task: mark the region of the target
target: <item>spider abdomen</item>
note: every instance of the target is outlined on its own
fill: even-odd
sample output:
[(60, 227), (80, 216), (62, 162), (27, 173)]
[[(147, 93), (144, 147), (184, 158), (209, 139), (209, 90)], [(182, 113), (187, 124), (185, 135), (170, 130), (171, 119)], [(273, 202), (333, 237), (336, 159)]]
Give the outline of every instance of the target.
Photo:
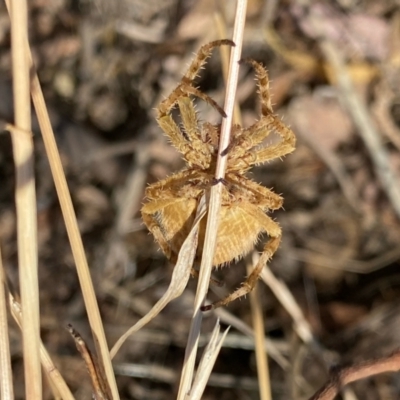
[[(264, 230), (262, 222), (247, 213), (238, 202), (238, 205), (222, 206), (220, 212), (220, 222), (217, 235), (217, 243), (213, 262), (213, 266), (217, 266), (225, 264), (238, 259), (247, 254), (254, 246), (260, 235)], [(181, 247), (189, 233), (194, 220), (198, 201), (195, 199), (187, 199), (185, 201), (179, 202), (166, 206), (162, 212), (158, 212), (155, 216), (162, 238), (156, 238), (159, 243), (164, 242), (164, 246), (168, 245), (168, 251), (164, 251), (172, 261), (176, 260)], [(202, 255), (207, 219), (207, 214), (200, 223), (198, 244), (196, 257), (199, 261)]]
[[(247, 214), (239, 205), (233, 205), (229, 206), (222, 206), (220, 210), (220, 219), (217, 236), (216, 248), (213, 261), (213, 266), (217, 266), (229, 263), (234, 260), (238, 260), (252, 250), (260, 235), (264, 230), (261, 223)], [(201, 224), (199, 234), (199, 240), (197, 254), (200, 258), (202, 253), (205, 234), (206, 217)]]

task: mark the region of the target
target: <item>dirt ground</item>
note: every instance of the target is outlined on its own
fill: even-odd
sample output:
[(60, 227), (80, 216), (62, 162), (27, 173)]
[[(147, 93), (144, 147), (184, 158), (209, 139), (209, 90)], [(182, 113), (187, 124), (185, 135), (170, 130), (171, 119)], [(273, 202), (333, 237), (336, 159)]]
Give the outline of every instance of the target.
[[(385, 356), (400, 347), (400, 274), (399, 269), (400, 249), (400, 8), (396, 0), (370, 1), (344, 0), (319, 2), (250, 0), (242, 54), (261, 62), (268, 68), (275, 111), (298, 137), (295, 153), (252, 169), (252, 179), (284, 196), (284, 207), (271, 215), (282, 226), (283, 240), (269, 267), (286, 284), (312, 330), (314, 346), (305, 344), (298, 335), (291, 314), (263, 282), (258, 283), (270, 353), (269, 364), (273, 399), (308, 399), (326, 380), (329, 367)], [(235, 8), (230, 2), (206, 0), (171, 0), (69, 1), (31, 0), (30, 5), (30, 43), (65, 169), (110, 346), (149, 310), (167, 289), (173, 269), (141, 221), (140, 211), (146, 186), (180, 169), (184, 163), (155, 122), (155, 107), (175, 88), (192, 57), (202, 44), (221, 38), (215, 18), (216, 11), (225, 21), (230, 38)], [(92, 346), (90, 332), (76, 271), (38, 125), (34, 117), (40, 257), (41, 328), (43, 341), (77, 399), (91, 398), (90, 381), (83, 362), (65, 326), (71, 323)], [(160, 315), (125, 344), (114, 361), (121, 399), (176, 399), (197, 279), (192, 279), (183, 295), (169, 305)], [(218, 314), (223, 327), (232, 326), (215, 366), (203, 399), (259, 399), (253, 339), (247, 333), (252, 324), (249, 298), (235, 301)], [(18, 289), (14, 194), (14, 169), (9, 134), (0, 137), (0, 236), (4, 266), (11, 281)], [(3, 5), (0, 14), (0, 119), (13, 121), (11, 80), (10, 27), (7, 13)], [(400, 398), (399, 374), (384, 374), (352, 384), (342, 399), (387, 400)], [(253, 124), (260, 112), (253, 72), (243, 65), (237, 93), (244, 127)], [(200, 88), (222, 105), (225, 89), (219, 54), (216, 50), (197, 80)], [(215, 271), (215, 278), (225, 283), (222, 288), (212, 287), (209, 297), (213, 302), (236, 288), (247, 274), (244, 261)], [(24, 398), (20, 332), (10, 319), (13, 368), (17, 400)], [(200, 120), (216, 123), (220, 117), (211, 107), (196, 99)], [(211, 311), (204, 316), (204, 342), (215, 324), (217, 314)], [(45, 399), (52, 399), (50, 388), (45, 384)], [(322, 35), (314, 20), (322, 22)], [(256, 247), (261, 251), (265, 236)], [(348, 86), (343, 76), (351, 78)]]

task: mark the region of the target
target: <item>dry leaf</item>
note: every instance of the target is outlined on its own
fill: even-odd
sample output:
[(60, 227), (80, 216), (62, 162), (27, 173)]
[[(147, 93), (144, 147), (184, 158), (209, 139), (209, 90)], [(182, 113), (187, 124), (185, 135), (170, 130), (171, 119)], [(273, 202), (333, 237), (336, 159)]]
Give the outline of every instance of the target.
[(191, 267), (192, 267), (197, 247), (197, 237), (199, 224), (206, 212), (205, 198), (203, 197), (199, 203), (195, 220), (188, 236), (184, 242), (179, 253), (177, 263), (174, 269), (169, 287), (165, 293), (149, 312), (142, 318), (124, 334), (118, 340), (110, 351), (111, 358), (113, 358), (128, 337), (142, 328), (160, 313), (167, 305), (172, 300), (181, 295), (186, 286), (190, 276)]

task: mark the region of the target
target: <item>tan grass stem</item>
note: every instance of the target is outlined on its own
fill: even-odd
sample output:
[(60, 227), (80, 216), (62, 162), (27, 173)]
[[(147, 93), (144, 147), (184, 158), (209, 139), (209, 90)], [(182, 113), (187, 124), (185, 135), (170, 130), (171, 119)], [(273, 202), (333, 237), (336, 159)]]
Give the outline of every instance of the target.
[[(192, 382), (202, 319), (202, 314), (201, 307), (205, 300), (208, 289), (215, 250), (219, 211), (221, 204), (221, 199), (222, 187), (220, 183), (211, 188), (210, 199), (208, 211), (206, 231), (198, 284), (195, 298), (193, 315), (190, 328), (188, 341), (185, 353), (185, 358), (179, 390), (178, 399), (183, 399), (189, 393)], [(236, 91), (239, 72), (239, 62), (241, 55), (247, 5), (247, 0), (238, 0), (237, 4), (234, 31), (232, 40), (235, 44), (231, 51), (230, 63), (224, 109), (228, 117), (222, 121), (221, 134), (219, 145), (219, 151), (215, 176), (217, 181), (224, 179), (227, 162), (227, 156), (220, 155), (229, 145)]]
[(10, 400), (14, 399), (13, 382), (12, 376), (11, 361), (9, 337), (6, 300), (5, 285), (5, 275), (2, 262), (1, 247), (0, 249), (0, 398), (4, 400)]
[[(32, 135), (15, 131), (11, 133), (14, 158), (16, 180), (15, 199), (17, 219), (18, 260), (19, 270), (19, 276), (24, 323), (22, 329), (24, 366), (25, 386), (26, 398), (33, 399), (42, 399), (42, 379), (39, 350), (40, 334), (39, 292), (38, 281), (37, 219), (34, 168), (34, 153)], [(30, 64), (25, 50), (28, 36), (28, 17), (27, 2), (23, 0), (11, 0), (11, 20), (11, 46), (15, 124), (19, 129), (29, 132), (31, 131), (30, 79)]]

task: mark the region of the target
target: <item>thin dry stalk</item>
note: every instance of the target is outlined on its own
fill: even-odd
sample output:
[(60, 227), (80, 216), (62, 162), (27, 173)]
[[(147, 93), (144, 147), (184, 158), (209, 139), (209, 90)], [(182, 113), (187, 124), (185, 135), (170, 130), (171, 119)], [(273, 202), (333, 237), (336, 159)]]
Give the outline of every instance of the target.
[(89, 320), (97, 350), (99, 361), (103, 368), (114, 399), (119, 399), (119, 396), (116, 384), (107, 343), (94, 289), (86, 257), (75, 214), (58, 150), (38, 78), (36, 73), (32, 81), (31, 93), (42, 134), (52, 173), (62, 212), (74, 259)]
[[(54, 181), (71, 246), (74, 258), (77, 268), (78, 274), (91, 328), (93, 333), (98, 353), (99, 361), (103, 368), (114, 399), (118, 400), (119, 396), (116, 384), (103, 326), (84, 250), (78, 227), (76, 218), (57, 146), (37, 74), (35, 72), (32, 76), (30, 89), (33, 102), (40, 126)], [(18, 48), (21, 53), (23, 52), (27, 61), (29, 61), (28, 66), (33, 69), (33, 64), (27, 36), (25, 34)], [(30, 131), (30, 127), (26, 129), (18, 124), (16, 120), (17, 130)], [(10, 15), (12, 16), (8, 0), (5, 1)], [(20, 7), (15, 8), (19, 11), (14, 14), (20, 14)], [(34, 346), (34, 340), (30, 341)], [(31, 265), (34, 259), (30, 260)], [(29, 106), (30, 111), (30, 104), (28, 100)]]
[(120, 201), (117, 202), (118, 212), (115, 225), (116, 234), (121, 237), (129, 232), (132, 219), (140, 207), (142, 194), (146, 185), (147, 171), (147, 166), (150, 156), (148, 146), (141, 143), (136, 146), (136, 155), (135, 160), (129, 173), (121, 197)]
[[(229, 70), (229, 48), (222, 46), (220, 48), (222, 70), (225, 84), (227, 82)], [(227, 37), (227, 29), (225, 21), (222, 16), (220, 11), (214, 13), (214, 18), (217, 28), (219, 38), (223, 39)], [(235, 101), (233, 113), (233, 123), (241, 125), (241, 113), (238, 101), (237, 101), (235, 97)]]
[[(261, 304), (258, 292), (258, 282), (250, 294), (250, 301), (253, 325), (255, 340), (255, 346), (256, 360), (260, 397), (261, 400), (272, 400), (269, 369), (268, 364), (267, 349), (265, 345), (264, 322)], [(249, 275), (258, 262), (255, 257), (253, 257), (252, 263), (248, 262), (247, 269)]]
[(277, 279), (268, 267), (265, 266), (261, 274), (261, 278), (270, 289), (292, 318), (294, 323), (294, 328), (301, 339), (307, 344), (315, 344), (315, 340), (310, 326), (304, 316), (302, 311), (287, 286), (281, 280)]
[(4, 400), (10, 400), (14, 399), (13, 385), (9, 339), (8, 329), (7, 312), (5, 288), (5, 275), (2, 262), (1, 247), (0, 250), (0, 398)]
[[(16, 175), (16, 190), (15, 195), (17, 222), (19, 276), (22, 304), (24, 312), (24, 321), (22, 333), (26, 398), (35, 399), (42, 399), (42, 382), (39, 350), (40, 336), (40, 322), (39, 299), (37, 237), (36, 201), (33, 158), (34, 156), (33, 142), (31, 134), (11, 133)], [(11, 0), (11, 7), (11, 33), (11, 43), (15, 124), (18, 128), (29, 132), (31, 128), (30, 87), (30, 69), (29, 60), (25, 51), (28, 35), (28, 17), (27, 4), (25, 0)]]
[[(72, 250), (89, 319), (89, 321), (98, 349), (99, 361), (103, 367), (114, 398), (115, 400), (119, 399), (119, 396), (112, 367), (101, 318), (82, 242), (77, 224), (76, 218), (61, 161), (58, 151), (54, 135), (38, 78), (35, 72), (32, 77), (31, 86), (31, 93), (33, 102), (40, 126), (54, 181)], [(30, 61), (30, 66), (32, 67), (31, 55), (26, 37), (21, 47)], [(22, 130), (19, 125), (17, 130)]]
[[(57, 368), (54, 364), (49, 355), (41, 340), (40, 339), (39, 347), (41, 364), (46, 375), (51, 385), (54, 392), (54, 398), (61, 398), (64, 400), (75, 400), (71, 392)], [(7, 289), (8, 299), (10, 311), (12, 316), (17, 324), (22, 331), (22, 327), (25, 322), (22, 315), (21, 309), (21, 305)]]
[(93, 393), (92, 394), (93, 400), (113, 400), (110, 398), (108, 384), (104, 379), (101, 372), (98, 367), (93, 356), (86, 343), (81, 336), (72, 326), (73, 325), (68, 325), (68, 330), (75, 342), (75, 344), (82, 357), (91, 380)]
[[(219, 183), (211, 188), (206, 231), (198, 284), (195, 298), (193, 315), (185, 354), (185, 358), (178, 395), (178, 399), (183, 399), (190, 390), (193, 376), (201, 325), (202, 317), (202, 313), (201, 308), (205, 300), (208, 289), (215, 250), (219, 211), (221, 204), (222, 183)], [(224, 109), (228, 117), (222, 121), (220, 143), (215, 177), (217, 182), (221, 182), (225, 175), (227, 160), (227, 155), (222, 156), (223, 152), (228, 146), (230, 142), (230, 133), (232, 124), (234, 104), (239, 72), (239, 61), (241, 57), (241, 53), (247, 5), (247, 0), (237, 0), (237, 5), (233, 37), (232, 39), (236, 46), (232, 48)]]
[[(224, 308), (221, 307), (215, 310), (215, 313), (222, 322), (235, 328), (236, 330), (253, 339), (255, 335), (253, 330), (241, 319), (235, 316), (229, 312)], [(265, 342), (264, 346), (268, 351), (269, 356), (285, 371), (290, 369), (290, 365), (283, 353), (281, 349), (277, 347), (275, 343), (267, 337), (265, 337)]]
[(209, 342), (206, 347), (204, 351), (200, 362), (198, 368), (193, 384), (190, 394), (186, 395), (186, 400), (200, 400), (202, 396), (210, 376), (211, 372), (216, 360), (225, 338), (229, 330), (229, 328), (225, 330), (224, 334), (219, 338), (220, 326), (218, 319), (214, 328)]
[(308, 400), (333, 400), (343, 386), (355, 381), (386, 372), (396, 372), (400, 370), (400, 352), (399, 350), (388, 356), (380, 358), (333, 370), (331, 373), (331, 377), (325, 385), (316, 393)]
[[(121, 376), (150, 380), (153, 382), (159, 382), (166, 383), (173, 386), (180, 374), (177, 370), (154, 364), (122, 363), (115, 363), (114, 366), (116, 374)], [(248, 377), (242, 377), (229, 374), (224, 374), (212, 373), (207, 383), (207, 386), (222, 388), (237, 389), (238, 385), (244, 391), (255, 392), (258, 388), (256, 379)]]

